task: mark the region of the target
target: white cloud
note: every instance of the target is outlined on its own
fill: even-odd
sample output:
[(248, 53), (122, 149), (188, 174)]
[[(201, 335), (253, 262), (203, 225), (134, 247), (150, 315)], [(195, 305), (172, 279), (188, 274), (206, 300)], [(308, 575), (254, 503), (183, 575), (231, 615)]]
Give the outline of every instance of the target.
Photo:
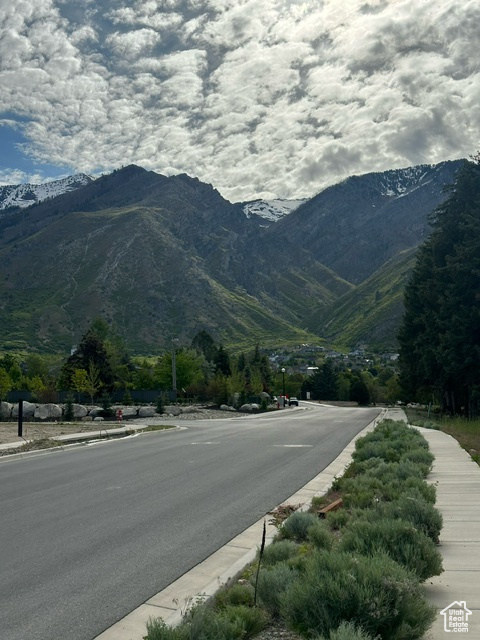
[(480, 7), (477, 0), (354, 0), (334, 0), (153, 0), (84, 2), (82, 6), (72, 0), (22, 0), (14, 4), (0, 0), (3, 21), (0, 30), (0, 112), (22, 118), (30, 156), (38, 161), (71, 166), (73, 171), (108, 170), (133, 162), (162, 173), (186, 172), (212, 184), (233, 201), (258, 197), (305, 197), (348, 175), (470, 155), (477, 147), (480, 124), (480, 71), (477, 47), (480, 36)]

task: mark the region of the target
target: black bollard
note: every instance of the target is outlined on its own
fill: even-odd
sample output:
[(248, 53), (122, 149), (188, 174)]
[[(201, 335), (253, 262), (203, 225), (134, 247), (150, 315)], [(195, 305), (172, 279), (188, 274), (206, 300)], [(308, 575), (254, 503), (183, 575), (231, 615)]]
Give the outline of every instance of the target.
[(18, 437), (23, 437), (23, 400), (21, 399), (19, 400), (18, 411)]

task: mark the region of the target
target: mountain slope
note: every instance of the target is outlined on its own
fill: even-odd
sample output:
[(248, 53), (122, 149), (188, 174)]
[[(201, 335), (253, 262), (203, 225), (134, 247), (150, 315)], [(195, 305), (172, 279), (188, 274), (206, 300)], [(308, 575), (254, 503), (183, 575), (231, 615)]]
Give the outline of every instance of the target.
[(416, 261), (416, 248), (412, 248), (396, 255), (352, 291), (337, 299), (331, 306), (326, 313), (322, 310), (315, 313), (307, 320), (306, 327), (325, 338), (329, 342), (339, 346), (348, 347), (363, 344), (375, 349), (395, 350), (397, 346), (397, 334), (403, 315), (403, 292)]
[(27, 208), (11, 209), (0, 217), (0, 326), (4, 348), (34, 348), (52, 351), (65, 350), (77, 342), (93, 318), (101, 315), (112, 322), (130, 347), (138, 353), (154, 353), (178, 336), (185, 344), (202, 328), (227, 345), (278, 344), (326, 339), (349, 346), (362, 342), (392, 348), (401, 310), (402, 291), (416, 248), (428, 231), (428, 213), (444, 198), (443, 186), (451, 182), (459, 161), (356, 177), (328, 189), (266, 228), (258, 215), (246, 216), (242, 205), (229, 203), (212, 187), (186, 175), (167, 177), (130, 165), (76, 189)]
[(432, 165), (424, 165), (403, 169), (352, 177), (323, 191), (276, 224), (269, 227), (266, 231), (271, 243), (286, 237), (293, 243), (300, 245), (319, 261), (353, 284), (359, 284), (398, 253), (421, 243), (429, 233), (428, 214), (445, 198), (444, 187), (454, 182), (455, 174), (463, 161), (459, 160)]
[[(0, 287), (3, 310), (0, 320), (2, 335), (8, 335), (10, 346), (25, 347), (26, 343), (45, 349), (70, 348), (95, 316), (101, 315), (112, 321), (134, 350), (145, 353), (164, 345), (174, 336), (187, 341), (199, 330), (204, 328), (223, 341), (239, 343), (248, 336), (249, 340), (265, 340), (274, 336), (303, 341), (311, 337), (297, 326), (295, 313), (260, 288), (262, 279), (288, 288), (291, 279), (302, 296), (295, 271), (285, 271), (279, 279), (275, 272), (267, 275), (268, 263), (259, 268), (253, 254), (247, 266), (244, 260), (251, 225), (243, 212), (223, 199), (214, 189), (186, 176), (167, 178), (136, 168), (129, 167), (85, 187), (81, 192), (63, 195), (48, 203), (40, 204), (0, 221), (3, 241), (0, 250), (3, 269)], [(320, 284), (311, 282), (316, 295), (334, 296)], [(84, 210), (75, 210), (75, 203), (80, 203)]]

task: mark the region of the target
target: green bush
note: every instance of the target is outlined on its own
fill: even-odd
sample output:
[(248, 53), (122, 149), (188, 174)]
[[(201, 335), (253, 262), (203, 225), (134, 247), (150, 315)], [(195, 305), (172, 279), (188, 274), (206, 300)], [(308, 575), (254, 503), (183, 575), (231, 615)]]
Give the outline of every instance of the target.
[(178, 627), (174, 628), (170, 627), (160, 618), (151, 618), (147, 623), (147, 635), (143, 637), (146, 640), (188, 640), (187, 629), (184, 627)]
[(411, 495), (415, 497), (420, 497), (424, 500), (433, 504), (435, 502), (436, 492), (435, 486), (427, 484), (423, 478), (413, 476), (403, 480), (396, 478), (384, 479), (373, 476), (369, 474), (364, 474), (353, 478), (349, 478), (341, 481), (340, 486), (343, 496), (343, 500), (346, 507), (369, 508), (373, 507), (380, 502), (387, 502), (399, 499), (405, 495)]
[(393, 559), (417, 575), (419, 580), (423, 581), (432, 576), (438, 575), (443, 571), (442, 564), (442, 558), (433, 541), (424, 533), (414, 528), (412, 524), (399, 519), (384, 518), (371, 521), (361, 519), (352, 523), (344, 533), (340, 542), (339, 550), (371, 556), (381, 553), (386, 553)]
[(307, 540), (308, 536), (308, 529), (319, 521), (318, 516), (307, 512), (296, 511), (284, 521), (280, 531), (282, 537), (300, 542)]
[(400, 461), (409, 461), (419, 465), (423, 468), (424, 472), (425, 478), (431, 470), (433, 465), (434, 460), (434, 456), (430, 451), (422, 447), (418, 447), (405, 452), (402, 456)]
[(308, 540), (312, 543), (315, 548), (320, 549), (331, 549), (334, 542), (334, 538), (330, 530), (326, 524), (322, 522), (318, 522), (309, 527), (307, 532)]
[(424, 478), (428, 473), (429, 469), (424, 465), (407, 460), (402, 459), (398, 462), (383, 462), (368, 470), (366, 474), (370, 477), (375, 477), (380, 479), (385, 482), (394, 481), (398, 480), (403, 481), (411, 477)]
[[(242, 634), (237, 637), (244, 639), (251, 638), (261, 632), (266, 625), (268, 620), (265, 612), (258, 608), (250, 607), (243, 605), (229, 605), (219, 613), (219, 619), (230, 624), (235, 628), (239, 628)], [(230, 636), (225, 635), (225, 640), (234, 640)], [(205, 636), (205, 640), (210, 640), (210, 636)]]
[(64, 413), (64, 417), (63, 415), (65, 421), (73, 421), (74, 419), (74, 408), (73, 410), (74, 399), (73, 394), (69, 393), (65, 401)]
[(327, 637), (343, 622), (352, 622), (374, 637), (378, 636), (385, 640), (416, 640), (422, 637), (436, 616), (436, 610), (426, 603), (422, 589), (414, 575), (386, 555), (379, 555), (374, 557), (356, 556), (347, 553), (316, 551), (310, 557), (305, 570), (285, 591), (281, 597), (280, 610), (288, 625), (300, 634), (310, 637), (314, 634), (322, 634)]
[(220, 590), (215, 597), (215, 606), (222, 609), (228, 605), (238, 605), (253, 606), (254, 602), (254, 590), (252, 585), (247, 583), (238, 583)]
[(428, 450), (428, 444), (418, 431), (409, 427), (404, 422), (397, 422), (389, 420), (384, 420), (370, 433), (356, 441), (356, 448), (352, 456), (354, 462), (360, 462), (378, 457), (387, 462), (399, 462), (403, 455), (409, 451), (420, 448)]
[(260, 602), (272, 617), (279, 617), (281, 599), (283, 594), (290, 585), (299, 575), (299, 571), (293, 568), (286, 562), (275, 564), (272, 568), (260, 570), (257, 588), (257, 595)]
[(356, 627), (352, 623), (348, 622), (347, 623), (343, 622), (336, 630), (332, 631), (328, 639), (322, 636), (317, 638), (317, 640), (374, 640), (371, 635), (367, 634), (363, 630)]
[(294, 541), (285, 539), (287, 540), (279, 540), (264, 548), (262, 563), (265, 566), (272, 566), (280, 562), (288, 560), (299, 553), (299, 547)]
[(405, 496), (396, 501), (383, 505), (382, 512), (386, 517), (400, 518), (411, 523), (418, 529), (423, 532), (436, 544), (438, 544), (441, 530), (443, 525), (443, 518), (441, 513), (430, 502), (410, 496)]
[(217, 611), (207, 606), (198, 606), (188, 614), (179, 626), (171, 628), (162, 619), (151, 619), (147, 624), (147, 634), (143, 640), (246, 640), (257, 634), (265, 627), (267, 620), (265, 613), (259, 609), (243, 606), (228, 605), (222, 609)]
[(334, 531), (343, 529), (349, 522), (351, 517), (349, 512), (345, 509), (339, 509), (332, 511), (328, 512), (325, 517), (325, 521), (329, 528)]

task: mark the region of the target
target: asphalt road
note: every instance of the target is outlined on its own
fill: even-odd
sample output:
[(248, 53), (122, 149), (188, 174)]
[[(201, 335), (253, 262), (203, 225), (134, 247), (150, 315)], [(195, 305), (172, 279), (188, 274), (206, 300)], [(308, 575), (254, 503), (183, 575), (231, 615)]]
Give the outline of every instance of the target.
[(187, 429), (155, 433), (0, 463), (0, 637), (5, 640), (90, 640), (162, 589), (267, 513), (318, 474), (341, 452), (348, 442), (380, 412), (376, 409), (326, 408), (307, 405), (261, 416), (183, 422)]

